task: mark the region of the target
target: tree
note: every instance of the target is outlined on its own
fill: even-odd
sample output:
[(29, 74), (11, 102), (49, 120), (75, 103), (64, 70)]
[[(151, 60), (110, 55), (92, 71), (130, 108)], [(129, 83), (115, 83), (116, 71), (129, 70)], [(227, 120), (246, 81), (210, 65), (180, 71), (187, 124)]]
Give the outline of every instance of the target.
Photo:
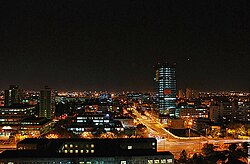
[(90, 139), (94, 137), (92, 133), (90, 132), (84, 132), (79, 136), (82, 138), (89, 138)]
[(215, 145), (211, 144), (206, 143), (206, 145), (205, 143), (202, 149), (202, 153), (207, 156), (212, 155), (214, 152), (214, 146)]
[(247, 153), (249, 144), (248, 142), (244, 142), (242, 143), (243, 151), (243, 152)]
[(180, 164), (184, 164), (188, 162), (188, 159), (187, 154), (185, 150), (182, 150), (181, 155), (180, 153), (180, 157), (178, 161)]
[(220, 131), (218, 129), (214, 129), (210, 131), (210, 135), (214, 138), (218, 138), (220, 136), (218, 135)]
[(124, 131), (124, 132), (129, 138), (135, 134), (135, 130), (130, 128), (126, 128)]
[(115, 134), (111, 132), (105, 132), (107, 133), (102, 133), (100, 136), (100, 138), (110, 138), (111, 139), (116, 138)]
[(144, 137), (148, 137), (147, 131), (147, 127), (146, 126), (142, 124), (138, 124), (136, 128), (136, 136)]
[(205, 164), (205, 162), (204, 157), (200, 154), (198, 155), (195, 153), (192, 158), (190, 162), (193, 164)]
[(232, 152), (235, 152), (237, 147), (238, 146), (234, 143), (229, 146), (229, 150)]

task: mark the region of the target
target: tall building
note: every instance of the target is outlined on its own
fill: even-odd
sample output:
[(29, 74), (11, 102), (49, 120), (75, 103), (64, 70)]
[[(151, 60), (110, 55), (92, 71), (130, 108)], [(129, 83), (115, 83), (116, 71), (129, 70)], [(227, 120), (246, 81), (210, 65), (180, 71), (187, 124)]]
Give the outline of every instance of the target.
[(20, 102), (19, 97), (19, 93), (18, 95), (19, 90), (17, 85), (10, 85), (8, 90), (5, 90), (4, 94), (5, 98), (4, 96), (4, 102), (5, 106), (10, 106), (16, 104), (18, 104)]
[(46, 85), (44, 89), (40, 91), (40, 100), (39, 113), (39, 117), (45, 117), (49, 119), (53, 118), (55, 114), (55, 105), (54, 96), (52, 90), (52, 89), (47, 86)]
[(171, 110), (174, 110), (176, 107), (176, 71), (175, 64), (171, 64), (167, 63), (161, 64), (158, 63), (155, 67), (154, 65), (155, 73), (155, 77), (154, 79), (156, 88), (157, 98), (156, 103), (158, 111), (159, 109), (159, 114), (162, 115), (170, 116), (174, 116), (174, 114), (172, 114)]

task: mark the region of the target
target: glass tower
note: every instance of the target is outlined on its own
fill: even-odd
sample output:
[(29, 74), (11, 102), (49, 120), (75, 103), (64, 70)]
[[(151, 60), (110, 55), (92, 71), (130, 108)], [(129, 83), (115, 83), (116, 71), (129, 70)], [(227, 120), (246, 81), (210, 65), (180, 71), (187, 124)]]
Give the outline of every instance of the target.
[(156, 102), (156, 106), (159, 111), (159, 114), (162, 115), (171, 116), (175, 116), (170, 111), (175, 109), (176, 107), (176, 73), (175, 64), (171, 64), (167, 63), (162, 64), (158, 63), (155, 67), (154, 65), (155, 74), (155, 78), (154, 78), (156, 90), (157, 97)]

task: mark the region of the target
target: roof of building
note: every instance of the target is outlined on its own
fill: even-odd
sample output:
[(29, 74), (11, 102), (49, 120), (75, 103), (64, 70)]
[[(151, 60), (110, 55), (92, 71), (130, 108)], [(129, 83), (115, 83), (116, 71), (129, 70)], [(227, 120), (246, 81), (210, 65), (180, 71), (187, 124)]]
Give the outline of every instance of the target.
[(68, 154), (62, 153), (52, 153), (49, 151), (43, 151), (25, 150), (20, 151), (18, 150), (8, 150), (3, 152), (0, 156), (1, 159), (8, 158), (14, 159), (15, 158), (60, 158), (64, 157), (62, 158), (83, 157), (106, 157), (125, 156), (154, 156), (158, 155), (173, 156), (173, 154), (168, 151), (164, 152), (158, 152), (136, 151), (138, 152), (130, 151), (124, 151), (123, 153), (119, 153), (121, 152), (115, 154), (112, 152), (111, 154), (109, 151), (105, 151), (105, 149), (103, 149), (103, 153), (83, 153), (85, 154), (79, 153), (66, 153)]

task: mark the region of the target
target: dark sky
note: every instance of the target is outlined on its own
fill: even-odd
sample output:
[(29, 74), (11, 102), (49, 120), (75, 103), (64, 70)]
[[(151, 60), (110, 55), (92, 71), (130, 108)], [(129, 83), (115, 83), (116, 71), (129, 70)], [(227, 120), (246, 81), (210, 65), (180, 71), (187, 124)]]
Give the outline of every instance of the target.
[(25, 89), (41, 89), (45, 84), (59, 90), (106, 90), (110, 91), (131, 90), (144, 91), (153, 90), (153, 64), (159, 61), (169, 61), (177, 63), (177, 78), (178, 88), (190, 87), (201, 90), (250, 90), (250, 55), (249, 51), (250, 41), (250, 19), (247, 0), (143, 0), (50, 0), (16, 1), (6, 0), (0, 2), (0, 78), (0, 89), (5, 89), (10, 84), (18, 84)]

